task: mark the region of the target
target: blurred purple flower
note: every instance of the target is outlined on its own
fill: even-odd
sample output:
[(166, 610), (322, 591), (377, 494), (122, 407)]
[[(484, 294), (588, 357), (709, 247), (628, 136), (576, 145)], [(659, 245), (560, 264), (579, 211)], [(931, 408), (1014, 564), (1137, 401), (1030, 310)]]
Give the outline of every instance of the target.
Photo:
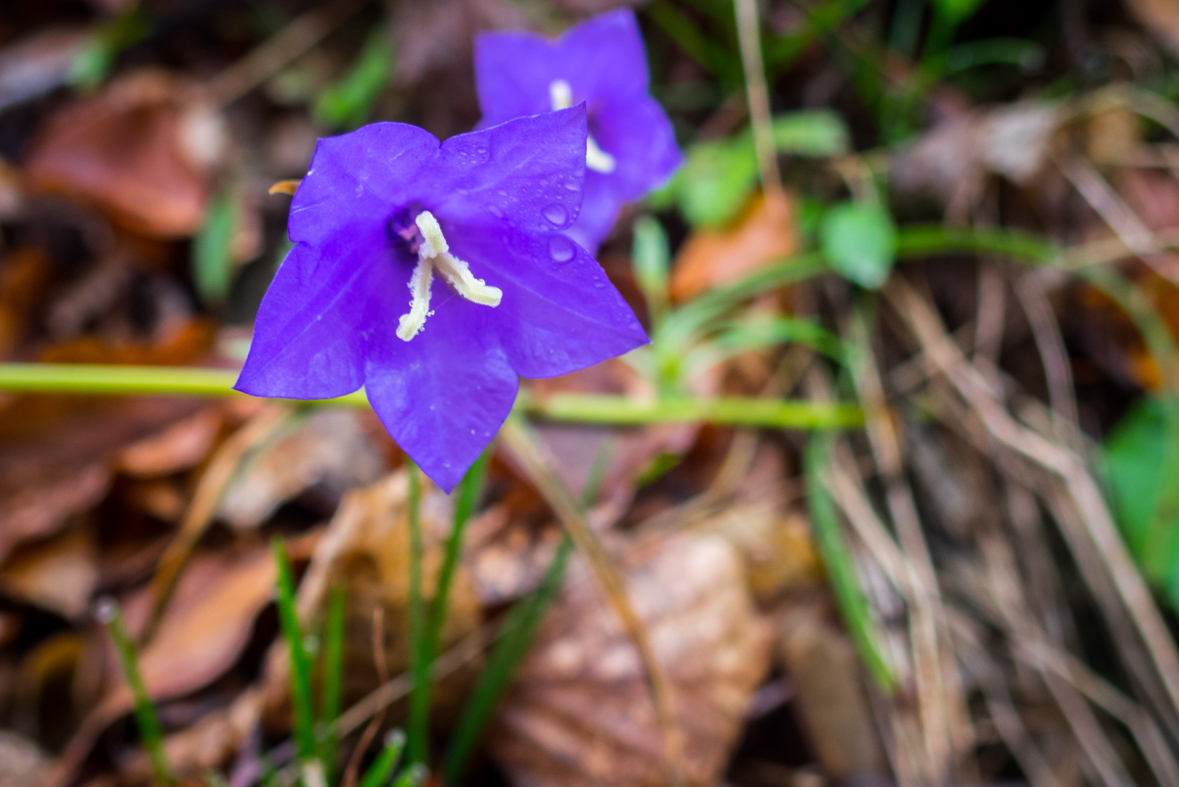
[(380, 123), (319, 142), (310, 169), (292, 201), (288, 230), (295, 245), (283, 262), (259, 309), (251, 351), (235, 387), (248, 394), (299, 399), (332, 398), (364, 388), (374, 409), (398, 445), (441, 487), (451, 490), (494, 435), (514, 404), (519, 376), (538, 378), (560, 375), (622, 354), (648, 341), (634, 315), (591, 256), (560, 232), (575, 221), (582, 199), (586, 138), (585, 108), (581, 106), (454, 137), (442, 143), (422, 129), (400, 123)]
[(666, 181), (682, 161), (670, 121), (659, 104), (648, 93), (648, 71), (643, 41), (633, 11), (622, 9), (602, 14), (572, 28), (556, 41), (521, 31), (486, 33), (475, 38), (476, 83), (485, 126), (514, 118), (556, 110), (584, 101), (587, 106), (589, 136), (587, 140), (585, 198), (579, 218), (567, 234), (592, 251), (608, 236), (623, 204), (637, 200)]

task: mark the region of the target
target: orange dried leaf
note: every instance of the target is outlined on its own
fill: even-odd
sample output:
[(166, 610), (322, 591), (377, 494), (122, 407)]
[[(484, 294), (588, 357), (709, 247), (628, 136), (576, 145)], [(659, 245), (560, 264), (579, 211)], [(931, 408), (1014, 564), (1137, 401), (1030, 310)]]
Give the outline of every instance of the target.
[(692, 234), (677, 255), (671, 285), (673, 299), (685, 300), (709, 289), (732, 282), (767, 264), (794, 252), (797, 246), (791, 218), (792, 206), (788, 201), (784, 206), (768, 200), (757, 194), (729, 228), (717, 231), (702, 230)]

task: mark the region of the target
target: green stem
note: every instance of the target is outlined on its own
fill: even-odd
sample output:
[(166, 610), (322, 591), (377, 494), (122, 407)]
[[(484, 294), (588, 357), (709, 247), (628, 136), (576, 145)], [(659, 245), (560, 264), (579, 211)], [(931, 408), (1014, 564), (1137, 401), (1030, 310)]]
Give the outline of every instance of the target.
[[(547, 419), (579, 423), (630, 425), (696, 422), (771, 428), (835, 428), (860, 426), (864, 418), (857, 405), (733, 397), (710, 399), (685, 398), (639, 401), (623, 396), (576, 394), (559, 394), (541, 399), (521, 390), (516, 406), (524, 411)], [(0, 363), (0, 391), (35, 393), (108, 395), (151, 395), (205, 397), (223, 397), (243, 395), (231, 388), (238, 373), (233, 370), (189, 367), (156, 367), (73, 364)], [(297, 402), (304, 406), (369, 406), (363, 390), (335, 399)]]
[(125, 678), (134, 698), (134, 712), (144, 746), (149, 755), (155, 783), (158, 787), (166, 787), (175, 783), (164, 746), (162, 730), (140, 671), (133, 641), (126, 631), (120, 610), (116, 602), (108, 598), (99, 602), (97, 618), (106, 625), (114, 643)]
[(407, 461), (409, 480), (408, 505), (409, 557), (408, 640), (411, 674), (413, 682), (410, 698), (408, 725), (409, 758), (412, 764), (425, 764), (428, 756), (428, 724), (430, 694), (430, 665), (427, 657), (425, 633), (426, 614), (422, 583), (424, 550), (422, 537), (420, 512), (421, 490), (419, 470), (411, 461)]

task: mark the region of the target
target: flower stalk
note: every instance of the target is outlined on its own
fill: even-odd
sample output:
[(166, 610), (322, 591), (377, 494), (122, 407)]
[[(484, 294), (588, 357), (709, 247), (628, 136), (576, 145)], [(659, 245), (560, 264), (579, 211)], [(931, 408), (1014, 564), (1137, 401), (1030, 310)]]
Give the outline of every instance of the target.
[[(863, 414), (859, 405), (742, 397), (638, 399), (624, 396), (562, 393), (540, 398), (523, 389), (517, 398), (516, 409), (542, 418), (572, 423), (630, 426), (657, 423), (705, 422), (720, 425), (786, 429), (853, 428), (863, 424)], [(0, 363), (0, 391), (27, 393), (89, 395), (150, 395), (204, 397), (244, 396), (231, 388), (238, 372), (230, 369), (186, 367), (79, 364)], [(339, 398), (299, 402), (304, 405), (367, 407), (369, 402), (362, 390)]]

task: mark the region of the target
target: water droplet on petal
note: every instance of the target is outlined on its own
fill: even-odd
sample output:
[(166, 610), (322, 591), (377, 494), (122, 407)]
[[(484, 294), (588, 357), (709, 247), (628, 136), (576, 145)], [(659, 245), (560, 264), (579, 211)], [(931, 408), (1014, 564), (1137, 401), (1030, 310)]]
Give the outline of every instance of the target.
[(555, 226), (563, 226), (568, 217), (568, 213), (564, 207), (558, 204), (553, 204), (543, 209), (543, 214), (546, 219)]
[(555, 262), (562, 263), (567, 262), (575, 256), (575, 248), (573, 242), (564, 236), (560, 235), (554, 235), (549, 242), (549, 249), (550, 255)]
[(504, 218), (504, 211), (498, 207), (493, 205), (489, 207), (489, 212), (494, 216), (501, 219)]

